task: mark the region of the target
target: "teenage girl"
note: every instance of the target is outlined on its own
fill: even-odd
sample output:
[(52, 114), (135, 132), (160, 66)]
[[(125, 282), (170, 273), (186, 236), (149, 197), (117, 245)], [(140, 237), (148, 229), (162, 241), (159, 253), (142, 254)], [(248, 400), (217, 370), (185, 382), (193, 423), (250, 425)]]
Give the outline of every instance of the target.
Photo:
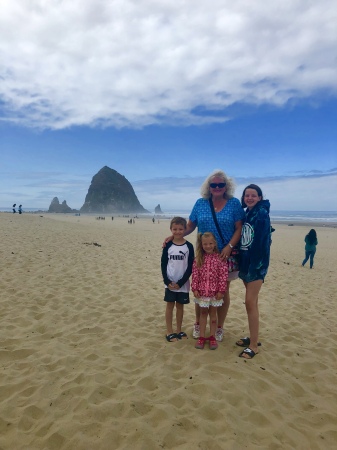
[[(227, 263), (221, 260), (215, 237), (210, 231), (203, 234), (199, 233), (197, 239), (196, 257), (193, 264), (192, 273), (192, 290), (195, 297), (195, 303), (200, 306), (200, 336), (195, 346), (198, 349), (203, 349), (206, 340), (209, 340), (209, 348), (214, 351), (218, 346), (215, 336), (217, 321), (217, 308), (223, 304), (223, 297), (227, 289), (228, 269)], [(205, 335), (208, 315), (210, 316), (210, 337), (206, 339)]]
[(246, 289), (245, 302), (250, 333), (250, 337), (242, 338), (236, 342), (236, 346), (247, 347), (241, 352), (239, 356), (247, 359), (252, 359), (258, 352), (258, 346), (261, 345), (258, 341), (259, 323), (258, 296), (268, 270), (270, 255), (271, 233), (271, 229), (269, 213), (270, 205), (269, 200), (263, 200), (263, 196), (261, 188), (255, 184), (251, 184), (244, 189), (241, 200), (242, 207), (246, 209), (246, 219), (242, 229), (240, 248), (240, 268), (239, 277), (242, 279)]

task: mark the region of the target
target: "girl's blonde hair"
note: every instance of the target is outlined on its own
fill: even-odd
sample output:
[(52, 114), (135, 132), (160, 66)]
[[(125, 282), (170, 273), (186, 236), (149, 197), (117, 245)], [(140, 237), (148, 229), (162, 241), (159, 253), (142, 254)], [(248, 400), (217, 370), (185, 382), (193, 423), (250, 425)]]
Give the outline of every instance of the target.
[(202, 185), (200, 190), (202, 198), (207, 199), (211, 198), (210, 188), (210, 184), (215, 177), (217, 177), (223, 180), (226, 184), (226, 191), (224, 195), (224, 198), (229, 199), (233, 197), (234, 195), (235, 188), (235, 184), (232, 178), (229, 178), (222, 170), (218, 169), (216, 169), (206, 178)]
[(204, 232), (206, 233), (198, 233), (197, 237), (196, 252), (196, 263), (197, 267), (201, 267), (203, 265), (204, 261), (204, 257), (205, 253), (202, 247), (202, 239), (203, 237), (207, 238), (211, 238), (213, 239), (215, 244), (214, 253), (219, 253), (219, 250), (217, 246), (217, 242), (215, 237), (213, 233), (209, 232)]

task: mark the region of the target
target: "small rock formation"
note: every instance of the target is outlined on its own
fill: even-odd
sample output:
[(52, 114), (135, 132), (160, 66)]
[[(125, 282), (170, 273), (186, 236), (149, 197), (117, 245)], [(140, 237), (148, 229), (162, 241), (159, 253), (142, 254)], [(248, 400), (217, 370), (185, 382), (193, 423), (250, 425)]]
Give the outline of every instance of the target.
[(48, 210), (48, 212), (53, 213), (69, 213), (74, 211), (67, 205), (66, 200), (63, 201), (61, 205), (57, 197), (54, 197), (52, 201)]
[(139, 201), (129, 181), (123, 176), (116, 171), (106, 166), (104, 166), (93, 178), (83, 205), (80, 210), (81, 213), (121, 213), (125, 214), (132, 213), (149, 213), (139, 202)]
[(154, 212), (156, 213), (154, 214), (163, 214), (162, 210), (161, 209), (160, 204), (158, 204), (155, 208)]

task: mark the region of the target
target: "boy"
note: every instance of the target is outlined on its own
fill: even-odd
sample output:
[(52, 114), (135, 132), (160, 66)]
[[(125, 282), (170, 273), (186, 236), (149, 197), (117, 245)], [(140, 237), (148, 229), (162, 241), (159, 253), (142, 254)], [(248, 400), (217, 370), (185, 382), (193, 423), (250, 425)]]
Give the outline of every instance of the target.
[[(193, 245), (184, 239), (184, 234), (186, 230), (187, 223), (185, 219), (181, 217), (175, 217), (171, 220), (170, 227), (173, 237), (172, 241), (168, 242), (163, 249), (161, 261), (161, 267), (165, 288), (165, 292), (164, 301), (167, 302), (165, 315), (167, 330), (166, 338), (168, 342), (175, 342), (188, 336), (181, 330), (183, 318), (184, 304), (190, 303), (189, 296), (190, 285), (189, 278), (191, 276), (194, 257), (194, 252)], [(176, 304), (176, 314), (177, 330), (174, 334), (172, 325), (173, 317), (173, 309)]]

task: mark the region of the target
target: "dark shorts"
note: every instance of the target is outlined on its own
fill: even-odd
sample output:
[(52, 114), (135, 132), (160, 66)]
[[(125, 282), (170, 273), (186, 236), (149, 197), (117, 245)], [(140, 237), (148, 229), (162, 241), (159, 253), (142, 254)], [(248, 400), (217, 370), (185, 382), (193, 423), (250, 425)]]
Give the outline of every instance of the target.
[(263, 274), (258, 271), (257, 270), (255, 276), (250, 275), (252, 274), (248, 274), (241, 272), (239, 272), (239, 277), (243, 282), (248, 283), (253, 281), (262, 280), (264, 283), (265, 275), (266, 277), (266, 272), (265, 270)]
[(180, 304), (190, 304), (189, 293), (179, 292), (172, 291), (167, 288), (166, 287), (165, 292), (164, 301), (169, 302), (176, 302)]

